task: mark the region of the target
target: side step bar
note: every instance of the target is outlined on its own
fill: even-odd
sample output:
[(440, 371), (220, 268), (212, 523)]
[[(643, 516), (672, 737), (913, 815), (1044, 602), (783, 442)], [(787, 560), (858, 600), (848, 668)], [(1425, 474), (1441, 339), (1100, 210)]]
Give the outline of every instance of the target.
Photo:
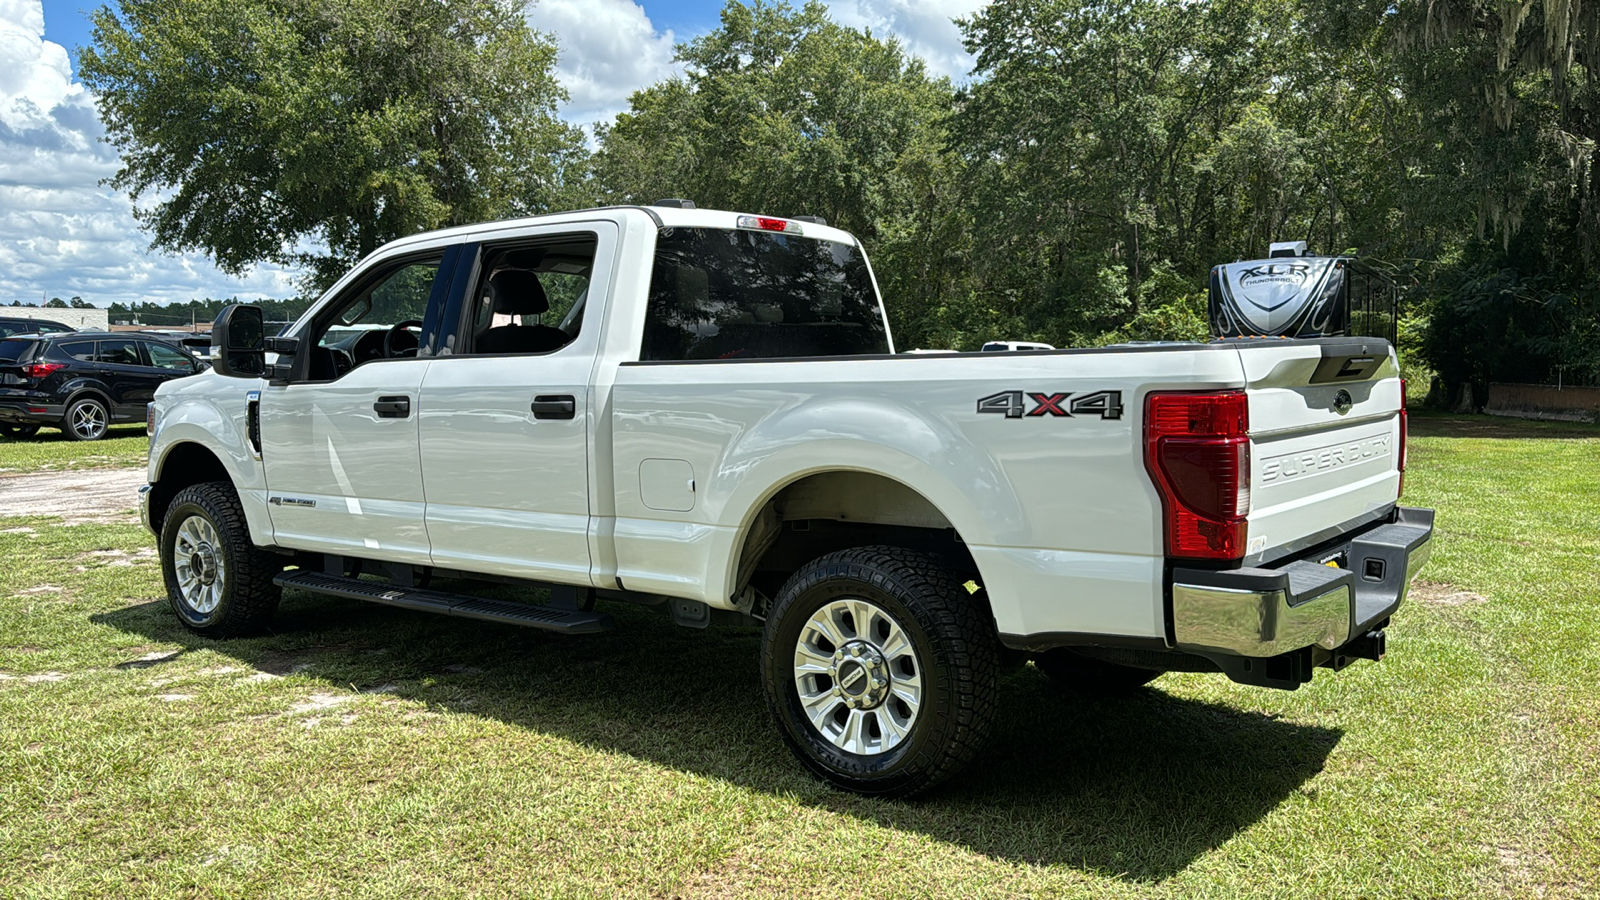
[(370, 581), (311, 572), (286, 572), (273, 579), (277, 585), (333, 596), (369, 601), (412, 610), (535, 628), (567, 634), (591, 634), (612, 630), (613, 624), (609, 616), (600, 613), (559, 609), (414, 588), (404, 588)]

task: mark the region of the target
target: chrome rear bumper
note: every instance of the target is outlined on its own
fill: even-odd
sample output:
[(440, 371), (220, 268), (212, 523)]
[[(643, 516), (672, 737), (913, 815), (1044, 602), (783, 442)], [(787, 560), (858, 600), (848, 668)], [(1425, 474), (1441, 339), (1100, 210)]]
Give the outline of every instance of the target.
[[(1324, 548), (1311, 559), (1298, 559), (1270, 568), (1249, 568), (1221, 571), (1174, 569), (1170, 596), (1174, 637), (1178, 650), (1268, 658), (1315, 645), (1333, 651), (1365, 635), (1388, 619), (1404, 599), (1409, 583), (1431, 556), (1434, 514), (1430, 509), (1398, 507), (1392, 518), (1352, 535), (1342, 544)], [(1319, 562), (1331, 558), (1340, 561), (1339, 569)]]

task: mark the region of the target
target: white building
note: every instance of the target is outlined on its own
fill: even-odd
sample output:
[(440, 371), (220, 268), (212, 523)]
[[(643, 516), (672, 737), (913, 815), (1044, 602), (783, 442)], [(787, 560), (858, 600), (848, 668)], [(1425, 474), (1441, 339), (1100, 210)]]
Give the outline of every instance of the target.
[(32, 319), (42, 319), (61, 323), (82, 331), (108, 331), (108, 312), (103, 309), (54, 308), (0, 306), (0, 317)]

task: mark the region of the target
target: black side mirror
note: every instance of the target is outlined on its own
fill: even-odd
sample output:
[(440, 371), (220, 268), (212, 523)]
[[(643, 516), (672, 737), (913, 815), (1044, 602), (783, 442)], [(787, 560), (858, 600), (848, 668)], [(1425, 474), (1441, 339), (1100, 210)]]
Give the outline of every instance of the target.
[(264, 373), (265, 366), (264, 343), (264, 319), (260, 306), (233, 304), (224, 308), (212, 326), (212, 342), (215, 349), (214, 370), (221, 375), (235, 377), (261, 377)]

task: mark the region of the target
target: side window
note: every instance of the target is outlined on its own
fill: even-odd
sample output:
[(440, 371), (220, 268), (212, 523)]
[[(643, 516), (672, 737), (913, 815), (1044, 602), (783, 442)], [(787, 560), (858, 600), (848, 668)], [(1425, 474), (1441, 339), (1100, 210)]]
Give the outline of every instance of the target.
[(153, 342), (149, 342), (144, 345), (150, 357), (150, 363), (153, 367), (186, 372), (192, 372), (194, 368), (193, 360), (181, 351), (163, 344)]
[(412, 357), (417, 354), (422, 326), (443, 258), (441, 254), (405, 261), (379, 270), (345, 293), (319, 318), (309, 335), (312, 346), (308, 372), (309, 381), (333, 381), (356, 366), (373, 360)]
[(68, 358), (81, 361), (93, 361), (95, 356), (95, 341), (70, 341), (57, 344), (53, 355), (57, 358)]
[(97, 360), (102, 363), (133, 366), (140, 366), (144, 365), (136, 342), (129, 340), (104, 340), (98, 342)]
[(469, 297), (466, 353), (477, 355), (506, 354), (542, 354), (558, 351), (576, 339), (581, 331), (597, 245), (594, 234), (580, 234), (543, 237), (535, 241), (484, 247), (477, 284)]

